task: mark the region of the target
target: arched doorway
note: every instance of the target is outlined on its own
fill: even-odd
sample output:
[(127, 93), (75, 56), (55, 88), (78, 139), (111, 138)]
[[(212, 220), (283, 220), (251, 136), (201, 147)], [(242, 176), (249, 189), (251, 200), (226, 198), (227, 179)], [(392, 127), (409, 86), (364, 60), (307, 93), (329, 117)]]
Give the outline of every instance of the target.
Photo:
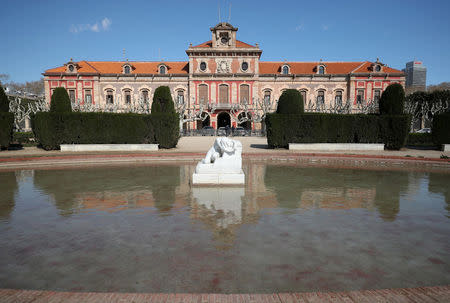
[(206, 126), (210, 126), (210, 117), (208, 113), (204, 112), (201, 115), (202, 118), (204, 118), (204, 120), (197, 120), (197, 129), (199, 130), (205, 127)]
[[(250, 130), (252, 129), (252, 125), (251, 121), (247, 120), (249, 121), (241, 122), (243, 123), (238, 123), (238, 126), (242, 127), (246, 130)], [(251, 119), (251, 113), (247, 113), (243, 112), (238, 115), (238, 120), (241, 121), (244, 117), (248, 117), (246, 118)]]
[(227, 127), (225, 126), (231, 127), (231, 119), (229, 113), (225, 112), (222, 112), (218, 114), (217, 119), (217, 126), (218, 128), (223, 127)]

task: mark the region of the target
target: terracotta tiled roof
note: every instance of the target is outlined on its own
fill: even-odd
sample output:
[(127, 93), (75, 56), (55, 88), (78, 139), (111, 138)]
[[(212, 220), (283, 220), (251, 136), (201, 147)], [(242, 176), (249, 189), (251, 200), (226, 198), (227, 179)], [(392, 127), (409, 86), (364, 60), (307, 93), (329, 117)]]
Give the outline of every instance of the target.
[[(158, 74), (158, 68), (159, 64), (164, 63), (168, 68), (167, 74), (188, 74), (189, 71), (188, 66), (188, 62), (128, 62), (133, 68), (130, 74)], [(88, 73), (111, 74), (121, 74), (123, 69), (122, 68), (124, 61), (81, 61), (77, 63), (78, 65), (78, 73)], [(64, 66), (51, 69), (45, 71), (45, 73), (66, 73), (66, 67)]]
[[(316, 68), (320, 62), (259, 62), (259, 70), (260, 74), (281, 74), (281, 68), (284, 64), (288, 64), (290, 67), (290, 74), (316, 74)], [(367, 73), (372, 71), (368, 68), (371, 66), (372, 62), (365, 61), (367, 62), (322, 62), (326, 67), (326, 74), (338, 74), (361, 73)], [(383, 67), (383, 72), (388, 73), (402, 73), (402, 71), (387, 67)]]
[[(239, 48), (256, 48), (256, 46), (251, 45), (241, 41), (237, 40), (236, 41), (236, 47)], [(210, 40), (195, 46), (192, 47), (196, 48), (212, 48), (212, 40)]]

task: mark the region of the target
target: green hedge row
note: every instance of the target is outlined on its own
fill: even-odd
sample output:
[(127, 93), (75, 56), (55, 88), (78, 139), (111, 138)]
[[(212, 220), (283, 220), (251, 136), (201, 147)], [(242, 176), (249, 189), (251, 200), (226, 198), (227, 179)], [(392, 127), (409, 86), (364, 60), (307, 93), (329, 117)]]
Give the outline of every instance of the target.
[(14, 119), (14, 115), (13, 113), (5, 112), (0, 112), (0, 148), (8, 148), (12, 139), (13, 131)]
[(409, 133), (406, 145), (411, 146), (427, 146), (431, 147), (436, 145), (433, 143), (432, 134), (430, 133)]
[(376, 115), (354, 114), (333, 114), (309, 113), (293, 115), (285, 114), (273, 114), (266, 115), (267, 136), (268, 144), (271, 148), (282, 147), (287, 148), (289, 143), (385, 143), (388, 149), (400, 149), (405, 143), (409, 130), (410, 117), (407, 115), (390, 115), (386, 116)]
[(106, 113), (94, 113), (68, 112), (62, 113), (38, 112), (32, 121), (33, 125), (33, 131), (37, 140), (45, 150), (59, 149), (61, 144), (135, 144), (158, 143), (160, 148), (171, 148), (176, 146), (179, 136), (179, 129), (178, 116), (174, 114), (160, 113), (151, 115)]
[(432, 129), (432, 133), (433, 141), (436, 145), (449, 144), (450, 144), (450, 112), (445, 112), (447, 113), (442, 113), (438, 115), (434, 116), (433, 120)]

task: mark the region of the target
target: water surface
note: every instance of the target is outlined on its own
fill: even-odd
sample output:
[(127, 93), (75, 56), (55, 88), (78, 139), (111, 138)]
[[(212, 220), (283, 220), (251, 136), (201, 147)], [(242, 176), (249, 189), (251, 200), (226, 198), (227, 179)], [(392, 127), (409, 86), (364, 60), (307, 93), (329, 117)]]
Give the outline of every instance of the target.
[(346, 290), (426, 286), (450, 284), (450, 173), (323, 168), (273, 162), (268, 164), (245, 163), (246, 183), (244, 188), (190, 187), (189, 183), (195, 164), (122, 166), (0, 172), (0, 287), (79, 291), (155, 292), (213, 292), (230, 293)]

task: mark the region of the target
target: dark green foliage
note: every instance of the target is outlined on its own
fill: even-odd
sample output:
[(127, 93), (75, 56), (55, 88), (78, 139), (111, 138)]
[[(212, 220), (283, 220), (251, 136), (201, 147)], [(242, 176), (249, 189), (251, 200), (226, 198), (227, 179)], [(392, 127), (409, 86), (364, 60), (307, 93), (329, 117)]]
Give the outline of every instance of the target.
[(304, 112), (304, 105), (302, 96), (300, 92), (294, 89), (286, 89), (282, 94), (279, 99), (276, 113), (281, 114), (300, 114)]
[(177, 114), (160, 114), (150, 115), (128, 114), (102, 113), (62, 113), (38, 112), (33, 120), (33, 130), (36, 139), (42, 146), (45, 150), (59, 149), (59, 144), (134, 144), (159, 143), (161, 148), (168, 148), (176, 146), (178, 139), (179, 125)]
[(7, 96), (4, 91), (3, 87), (0, 84), (0, 112), (9, 112), (9, 100)]
[(385, 115), (398, 115), (403, 114), (404, 108), (405, 97), (405, 93), (402, 85), (397, 83), (388, 86), (381, 96), (379, 103), (379, 108), (380, 114)]
[(450, 144), (450, 112), (445, 112), (447, 113), (442, 113), (434, 117), (432, 127), (432, 133), (433, 141), (436, 145), (449, 144)]
[(408, 146), (427, 147), (431, 147), (435, 146), (432, 139), (432, 134), (430, 133), (410, 133), (408, 136), (406, 145)]
[(13, 131), (14, 115), (13, 113), (5, 112), (0, 112), (0, 148), (5, 149), (3, 148), (8, 148), (12, 139)]
[(151, 113), (175, 113), (174, 103), (173, 102), (169, 87), (167, 86), (161, 86), (156, 89), (153, 97), (153, 101), (151, 109)]
[(310, 113), (295, 115), (286, 115), (273, 113), (266, 116), (267, 138), (269, 147), (274, 148), (282, 147), (287, 148), (289, 143), (385, 143), (388, 149), (398, 149), (404, 145), (408, 133), (409, 121), (409, 115), (388, 116), (357, 114), (332, 114)]
[(175, 148), (179, 138), (179, 118), (178, 114), (174, 113), (151, 113), (151, 128), (154, 133), (154, 140), (158, 143), (160, 148)]
[(50, 112), (72, 112), (71, 102), (68, 94), (65, 88), (63, 87), (57, 87), (53, 92), (51, 99), (50, 110)]
[(33, 144), (34, 142), (34, 136), (33, 132), (14, 132), (13, 135), (13, 142), (19, 144)]

